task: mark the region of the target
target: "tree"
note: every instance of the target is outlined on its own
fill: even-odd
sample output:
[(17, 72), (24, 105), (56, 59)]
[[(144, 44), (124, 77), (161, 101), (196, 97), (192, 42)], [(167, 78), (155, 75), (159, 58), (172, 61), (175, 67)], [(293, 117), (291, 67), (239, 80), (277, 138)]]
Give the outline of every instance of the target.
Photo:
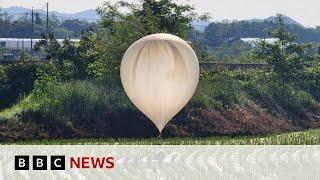
[(285, 87), (285, 83), (292, 83), (301, 86), (304, 74), (304, 69), (309, 65), (313, 58), (313, 57), (308, 55), (307, 50), (310, 46), (307, 44), (300, 44), (294, 43), (296, 36), (288, 32), (287, 28), (284, 22), (283, 15), (277, 15), (277, 19), (278, 27), (276, 30), (270, 32), (270, 35), (278, 39), (275, 43), (267, 43), (266, 41), (262, 41), (261, 45), (262, 49), (260, 56), (266, 60), (270, 67), (272, 72), (274, 72), (277, 80), (281, 83), (282, 91)]
[[(98, 38), (92, 29), (84, 33), (79, 42), (72, 42), (68, 39), (66, 39), (61, 43), (58, 42), (53, 32), (51, 32), (47, 35), (43, 34), (40, 41), (36, 43), (35, 47), (35, 51), (40, 53), (44, 53), (46, 60), (53, 61), (56, 63), (57, 67), (61, 72), (61, 74), (69, 74), (68, 77), (61, 77), (61, 79), (84, 79), (88, 77), (87, 68), (89, 64), (94, 62), (100, 55), (97, 47), (103, 46), (103, 44), (99, 43)], [(74, 72), (72, 76), (66, 71), (70, 71)]]
[(82, 20), (76, 19), (67, 19), (62, 22), (60, 26), (65, 29), (69, 31), (73, 32), (74, 36), (76, 37), (80, 35), (89, 29), (90, 25), (91, 24), (87, 22)]
[[(194, 11), (194, 7), (187, 5), (179, 5), (169, 0), (145, 0), (138, 4), (129, 3), (121, 1), (114, 4), (107, 2), (97, 10), (101, 17), (98, 28), (92, 29), (83, 35), (80, 42), (76, 44), (72, 43), (67, 39), (61, 44), (58, 43), (51, 31), (48, 35), (44, 35), (42, 40), (36, 46), (36, 50), (44, 49), (46, 59), (51, 60), (56, 60), (60, 68), (67, 62), (71, 62), (75, 67), (75, 78), (84, 78), (88, 75), (104, 79), (113, 80), (118, 83), (120, 79), (119, 72), (120, 63), (123, 55), (129, 46), (134, 42), (144, 36), (155, 33), (167, 33), (174, 34), (182, 38), (186, 39), (187, 35), (191, 28), (190, 22), (198, 17), (204, 19), (208, 15), (198, 16)], [(79, 21), (69, 21), (67, 22), (82, 23)]]
[(137, 4), (120, 1), (114, 4), (107, 2), (97, 10), (101, 17), (100, 24), (104, 29), (98, 33), (100, 41), (95, 48), (101, 55), (98, 60), (93, 63), (89, 66), (89, 72), (99, 77), (118, 80), (119, 76), (119, 68), (122, 57), (128, 47), (134, 42), (144, 36), (155, 33), (168, 33), (173, 34), (185, 39), (188, 32), (191, 28), (190, 22), (199, 17), (195, 12), (193, 7), (189, 5), (180, 5), (169, 0), (144, 0)]
[(39, 50), (44, 50), (45, 55), (45, 59), (48, 60), (59, 60), (59, 57), (61, 57), (61, 53), (60, 49), (61, 47), (57, 40), (56, 39), (53, 32), (49, 32), (49, 34), (42, 34), (41, 40), (35, 44), (34, 50), (37, 52), (41, 51)]
[(39, 13), (35, 13), (35, 24), (39, 25), (43, 25), (43, 20), (41, 18)]

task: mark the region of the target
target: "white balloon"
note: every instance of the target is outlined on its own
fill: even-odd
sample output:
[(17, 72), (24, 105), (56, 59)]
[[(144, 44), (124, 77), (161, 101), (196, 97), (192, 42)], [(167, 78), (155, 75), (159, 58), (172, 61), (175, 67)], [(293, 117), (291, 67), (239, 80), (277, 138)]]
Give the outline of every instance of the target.
[(129, 98), (137, 108), (143, 112), (156, 126), (160, 132), (161, 132), (167, 123), (186, 105), (193, 95), (196, 89), (199, 79), (199, 64), (196, 54), (188, 43), (182, 39), (176, 36), (168, 34), (153, 34), (140, 39), (131, 45), (126, 52), (121, 63), (121, 80), (125, 91)]

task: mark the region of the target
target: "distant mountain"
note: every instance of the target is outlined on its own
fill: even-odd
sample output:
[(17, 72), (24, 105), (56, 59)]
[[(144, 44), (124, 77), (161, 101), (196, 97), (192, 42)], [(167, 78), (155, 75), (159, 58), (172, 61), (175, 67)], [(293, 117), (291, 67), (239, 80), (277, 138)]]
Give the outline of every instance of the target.
[[(289, 17), (285, 16), (284, 19), (284, 23), (290, 25), (297, 25), (302, 26), (302, 24)], [(276, 22), (276, 18), (278, 17), (274, 16), (271, 16), (271, 17), (264, 19), (251, 19), (247, 21), (252, 22), (260, 22), (267, 21)]]
[(191, 24), (192, 28), (193, 26), (195, 30), (202, 32), (204, 32), (206, 27), (212, 22), (208, 21), (193, 21)]
[(73, 18), (78, 18), (90, 20), (96, 20), (100, 18), (98, 14), (97, 14), (95, 10), (91, 9), (92, 10), (88, 10), (73, 14), (70, 14), (70, 17)]
[[(77, 13), (71, 14), (58, 12), (56, 11), (50, 11), (49, 14), (51, 15), (53, 14), (61, 18), (76, 19), (81, 19), (93, 21), (94, 20), (98, 20), (99, 18), (99, 17), (95, 10), (91, 9)], [(21, 7), (13, 6), (14, 7), (4, 8), (0, 8), (1, 10), (0, 12), (3, 13), (7, 13), (7, 14), (15, 17), (22, 16), (22, 15), (27, 13), (31, 13), (31, 9)], [(41, 9), (35, 9), (34, 12), (37, 13), (42, 14), (46, 14), (46, 11)]]
[(12, 16), (13, 15), (17, 15), (22, 14), (20, 15), (27, 13), (28, 13), (32, 10), (30, 10), (26, 8), (14, 6), (8, 8), (4, 8), (0, 7), (0, 12), (1, 14), (5, 13)]
[[(59, 17), (64, 18), (75, 19), (79, 19), (90, 20), (90, 21), (99, 19), (99, 16), (94, 9), (91, 9), (72, 14), (58, 12), (56, 11), (50, 11), (49, 14), (53, 14)], [(12, 7), (6, 8), (0, 8), (1, 9), (0, 13), (8, 13), (8, 15), (11, 15), (15, 17), (26, 13), (30, 13), (31, 9), (21, 7), (13, 6)], [(197, 30), (201, 32), (203, 32), (207, 26), (212, 22), (208, 21), (194, 21), (193, 23), (192, 21), (192, 26)], [(277, 16), (273, 16), (265, 19), (251, 19), (246, 21), (253, 22), (257, 22), (270, 21), (275, 22)], [(284, 20), (286, 24), (290, 24), (291, 25), (293, 24), (302, 26), (300, 23), (289, 17), (285, 17)], [(41, 9), (35, 9), (34, 12), (41, 14), (46, 14), (46, 11)]]
[[(197, 31), (204, 32), (206, 27), (208, 27), (210, 23), (214, 23), (213, 22), (207, 21), (193, 21), (191, 24)], [(253, 19), (245, 20), (243, 21), (254, 22), (263, 22), (267, 21), (272, 22), (276, 22), (276, 16), (271, 16), (271, 17), (264, 19)], [(285, 24), (292, 25), (294, 25), (303, 26), (303, 25), (291, 18), (285, 16), (284, 19)], [(215, 23), (217, 23), (222, 22), (220, 23), (229, 22), (235, 22), (233, 21), (224, 20), (222, 21), (215, 21)]]

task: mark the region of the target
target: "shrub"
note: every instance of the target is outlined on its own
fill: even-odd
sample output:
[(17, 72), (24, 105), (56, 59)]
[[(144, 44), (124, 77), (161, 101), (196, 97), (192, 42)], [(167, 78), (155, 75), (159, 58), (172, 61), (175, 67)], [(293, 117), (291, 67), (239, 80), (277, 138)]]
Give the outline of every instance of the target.
[(78, 80), (62, 83), (56, 83), (52, 86), (47, 86), (42, 96), (35, 96), (34, 101), (39, 104), (37, 109), (33, 109), (22, 112), (22, 119), (29, 121), (31, 120), (49, 127), (50, 131), (60, 132), (61, 134), (57, 135), (57, 137), (64, 137), (68, 131), (64, 130), (61, 130), (61, 127), (71, 127), (73, 133), (82, 132), (84, 136), (90, 136), (103, 137), (107, 136), (120, 137), (148, 137), (157, 133), (156, 127), (138, 110), (132, 105), (121, 87), (108, 82), (97, 80)]
[(35, 98), (41, 100), (42, 105), (43, 104), (50, 104), (51, 99), (48, 95), (55, 93), (54, 92), (54, 88), (60, 81), (60, 73), (55, 63), (56, 62), (47, 62), (49, 63), (44, 63), (40, 65), (36, 72), (37, 79), (35, 81), (34, 87), (33, 91), (32, 91)]
[(211, 71), (213, 72), (206, 72), (201, 75), (201, 79), (197, 89), (194, 96), (189, 104), (196, 107), (205, 107), (228, 108), (236, 104), (242, 104), (246, 103), (245, 95), (241, 91), (241, 87), (238, 81), (234, 78), (232, 73), (224, 72), (217, 72)]
[(77, 121), (88, 120), (97, 118), (107, 111), (111, 111), (115, 112), (119, 111), (123, 111), (124, 109), (131, 108), (131, 103), (127, 98), (123, 91), (120, 87), (114, 86), (104, 82), (95, 80), (91, 81), (89, 80), (81, 81), (72, 81), (65, 83), (58, 83), (52, 86), (48, 86), (46, 91), (41, 98), (37, 99), (38, 103), (40, 103), (41, 108), (40, 110), (46, 117), (50, 117), (50, 119), (58, 121)]
[(293, 112), (305, 107), (306, 108), (312, 108), (314, 104), (314, 100), (312, 96), (308, 92), (304, 91), (298, 87), (293, 83), (286, 83), (288, 82), (283, 83), (282, 81), (278, 80), (276, 76), (273, 72), (258, 71), (251, 73), (251, 78), (247, 78), (249, 74), (241, 77), (243, 81), (243, 88), (246, 93), (257, 102), (261, 103), (269, 109), (275, 110), (278, 107), (282, 107), (282, 109)]
[(306, 87), (309, 92), (319, 101), (320, 99), (320, 66), (311, 66), (313, 67), (306, 68), (304, 72), (305, 75), (304, 84), (306, 84)]
[(20, 97), (25, 95), (29, 93), (33, 88), (34, 82), (36, 78), (36, 70), (37, 66), (36, 64), (32, 64), (26, 63), (28, 64), (13, 64), (5, 66), (0, 66), (0, 109), (3, 109), (12, 105), (18, 101)]

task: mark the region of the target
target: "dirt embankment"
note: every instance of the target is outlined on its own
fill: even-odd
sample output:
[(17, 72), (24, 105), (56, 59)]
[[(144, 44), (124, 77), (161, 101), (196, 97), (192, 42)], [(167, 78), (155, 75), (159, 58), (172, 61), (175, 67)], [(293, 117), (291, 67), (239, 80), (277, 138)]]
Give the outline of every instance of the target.
[[(278, 133), (294, 131), (311, 128), (320, 128), (320, 109), (312, 111), (308, 110), (302, 110), (291, 116), (287, 114), (285, 115), (277, 114), (273, 115), (257, 106), (248, 106), (244, 107), (236, 106), (229, 109), (222, 109), (184, 108), (166, 127), (163, 131), (162, 136), (167, 137), (185, 137), (196, 136), (200, 137), (211, 136), (227, 136), (250, 135), (263, 135), (273, 133)], [(54, 123), (44, 123), (45, 121), (37, 119), (27, 122), (16, 121), (8, 122), (4, 122), (0, 123), (0, 142), (7, 141), (28, 140), (54, 138), (73, 138), (96, 137), (102, 138), (113, 137), (154, 137), (158, 135), (158, 132), (154, 125), (140, 112), (132, 110), (118, 113), (106, 112), (104, 117), (98, 119), (94, 119), (78, 124), (73, 121)]]

